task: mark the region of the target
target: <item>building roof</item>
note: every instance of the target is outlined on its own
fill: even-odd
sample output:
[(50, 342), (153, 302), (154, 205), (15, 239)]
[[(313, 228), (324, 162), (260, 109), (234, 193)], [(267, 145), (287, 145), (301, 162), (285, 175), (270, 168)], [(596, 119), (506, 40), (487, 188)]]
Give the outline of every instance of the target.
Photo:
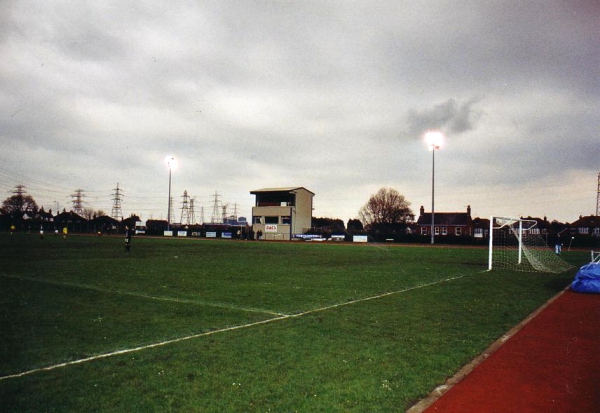
[(572, 227), (600, 227), (600, 216), (590, 215), (592, 216), (580, 216), (580, 218), (576, 221), (569, 225)]
[[(466, 226), (470, 224), (471, 219), (470, 215), (464, 212), (434, 212), (435, 225), (450, 226)], [(431, 225), (431, 213), (422, 213), (418, 219), (417, 224), (423, 226)]]
[(290, 193), (297, 190), (304, 190), (312, 194), (312, 195), (316, 195), (314, 193), (310, 191), (303, 187), (284, 187), (280, 188), (265, 188), (254, 190), (249, 193), (253, 194), (264, 193), (281, 192)]

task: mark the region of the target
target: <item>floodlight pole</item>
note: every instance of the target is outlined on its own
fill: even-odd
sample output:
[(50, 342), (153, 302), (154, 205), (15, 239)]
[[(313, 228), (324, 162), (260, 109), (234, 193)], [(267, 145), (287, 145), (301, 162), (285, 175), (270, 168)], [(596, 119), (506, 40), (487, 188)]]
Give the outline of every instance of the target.
[(171, 184), (172, 168), (172, 164), (174, 160), (174, 157), (170, 156), (169, 155), (166, 159), (168, 167), (169, 167), (169, 179), (168, 200), (168, 204), (167, 225), (167, 231), (170, 231), (171, 209)]
[(429, 148), (432, 152), (432, 200), (431, 223), (431, 244), (435, 244), (435, 151), (440, 148), (443, 141), (443, 134), (438, 131), (430, 131), (425, 134), (425, 138)]
[(168, 206), (167, 225), (167, 231), (171, 230), (170, 229), (170, 223), (171, 195), (171, 167), (169, 163), (169, 181), (168, 200)]
[(432, 147), (432, 201), (431, 224), (431, 244), (435, 244), (435, 230), (434, 232), (435, 226), (435, 201), (434, 203), (435, 197), (435, 148), (436, 150), (435, 143)]

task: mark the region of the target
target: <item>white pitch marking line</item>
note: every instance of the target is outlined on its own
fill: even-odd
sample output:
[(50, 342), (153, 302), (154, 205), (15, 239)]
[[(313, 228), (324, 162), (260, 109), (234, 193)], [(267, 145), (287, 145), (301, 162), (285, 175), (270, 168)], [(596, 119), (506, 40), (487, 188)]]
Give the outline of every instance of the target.
[(211, 331), (165, 341), (137, 347), (129, 349), (120, 350), (86, 358), (53, 365), (19, 373), (0, 377), (0, 381), (7, 379), (20, 377), (43, 371), (50, 371), (62, 367), (73, 365), (124, 354), (130, 353), (162, 346), (201, 337), (208, 336), (214, 334), (241, 329), (268, 323), (282, 319), (288, 318), (290, 316), (282, 316), (274, 318), (246, 324)]
[(459, 279), (464, 277), (468, 275), (461, 275), (463, 276), (454, 277), (441, 280), (425, 284), (415, 286), (411, 287), (401, 290), (389, 292), (374, 296), (367, 297), (333, 305), (325, 307), (314, 309), (299, 313), (290, 315), (289, 317), (284, 317), (287, 318), (298, 317), (309, 314), (333, 309), (344, 306), (351, 305), (357, 303), (381, 298), (389, 296), (403, 293), (447, 282)]
[(283, 316), (287, 314), (280, 313), (269, 310), (241, 307), (197, 300), (186, 299), (182, 299), (167, 297), (154, 296), (140, 293), (129, 292), (102, 288), (94, 286), (83, 284), (64, 282), (60, 282), (52, 280), (40, 279), (3, 274), (2, 277), (33, 282), (39, 282), (53, 285), (70, 287), (83, 289), (100, 292), (109, 293), (132, 296), (154, 300), (200, 305), (211, 307), (224, 308), (248, 312), (263, 313), (278, 316)]
[(231, 331), (238, 330), (282, 320), (299, 317), (313, 313), (320, 312), (345, 306), (411, 291), (432, 286), (466, 277), (467, 275), (449, 278), (400, 290), (354, 300), (325, 307), (314, 309), (291, 315), (283, 315), (269, 319), (236, 326), (229, 327), (179, 338), (137, 347), (129, 349), (120, 350), (86, 358), (35, 369), (15, 374), (0, 377), (0, 381), (8, 379), (16, 378), (44, 371), (50, 371), (59, 368), (124, 354), (150, 349), (188, 340)]

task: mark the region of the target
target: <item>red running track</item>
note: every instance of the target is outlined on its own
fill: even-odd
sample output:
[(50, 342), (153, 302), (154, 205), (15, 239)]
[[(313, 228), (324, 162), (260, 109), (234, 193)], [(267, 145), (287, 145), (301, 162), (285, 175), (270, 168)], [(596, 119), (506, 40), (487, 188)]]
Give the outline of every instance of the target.
[(581, 413), (600, 412), (600, 294), (579, 294), (567, 289), (480, 364), (426, 409), (426, 413), (443, 412), (478, 413), (505, 412), (534, 413), (563, 413), (574, 412)]

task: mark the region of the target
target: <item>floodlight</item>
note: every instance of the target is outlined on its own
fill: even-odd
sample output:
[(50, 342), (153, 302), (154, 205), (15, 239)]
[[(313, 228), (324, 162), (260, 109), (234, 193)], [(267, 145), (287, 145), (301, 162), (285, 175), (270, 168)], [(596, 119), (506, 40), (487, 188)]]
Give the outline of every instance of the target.
[(175, 170), (177, 167), (177, 160), (172, 156), (168, 156), (164, 159), (167, 164), (170, 170)]
[(425, 139), (427, 143), (429, 150), (432, 151), (435, 149), (440, 149), (441, 146), (444, 140), (444, 136), (441, 132), (437, 131), (430, 131), (425, 134)]

